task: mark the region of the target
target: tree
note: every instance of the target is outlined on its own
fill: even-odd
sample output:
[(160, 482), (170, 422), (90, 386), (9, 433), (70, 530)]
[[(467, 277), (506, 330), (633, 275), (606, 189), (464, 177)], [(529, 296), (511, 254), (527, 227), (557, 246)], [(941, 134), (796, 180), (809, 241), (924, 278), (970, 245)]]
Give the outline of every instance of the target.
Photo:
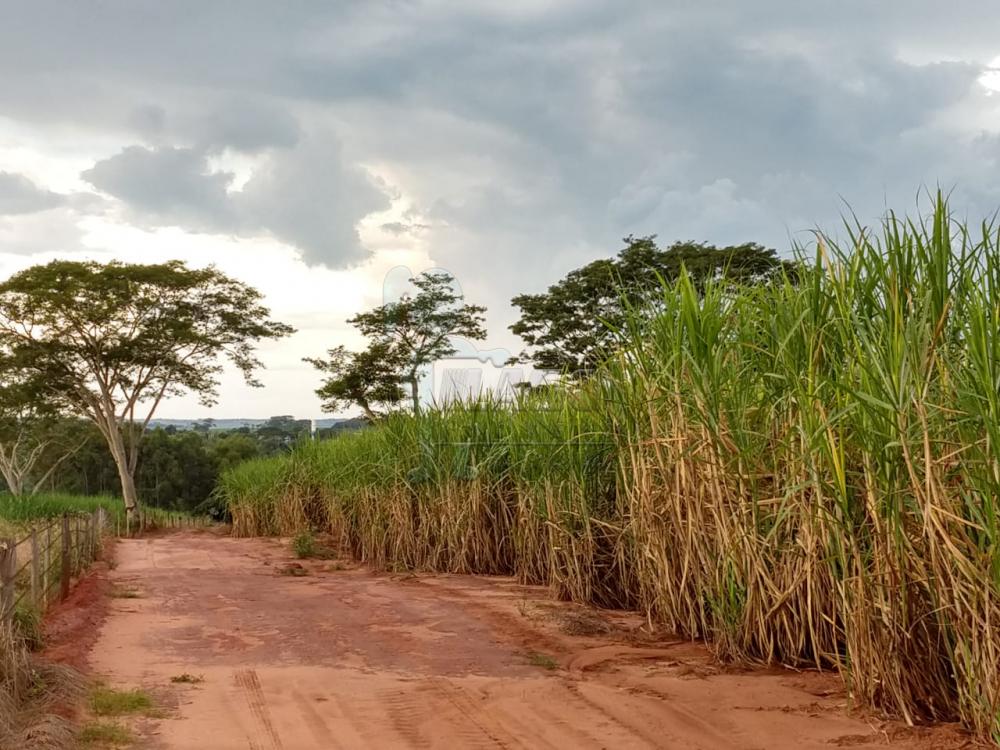
[(8, 357), (0, 357), (0, 472), (11, 495), (19, 496), (29, 489), (33, 495), (65, 460), (78, 450), (86, 440), (66, 440), (65, 431), (59, 430), (60, 422), (58, 413), (39, 393), (33, 383), (23, 377)]
[(290, 450), (301, 437), (309, 434), (311, 426), (310, 420), (304, 419), (297, 419), (291, 415), (278, 415), (271, 417), (265, 422), (256, 428), (255, 435), (262, 452), (266, 455), (272, 455)]
[(218, 475), (217, 461), (209, 448), (210, 439), (206, 434), (193, 430), (178, 431), (158, 427), (149, 431), (142, 442), (136, 477), (136, 486), (140, 501), (157, 507), (178, 510), (191, 510), (208, 498), (215, 486)]
[(20, 496), (30, 489), (30, 494), (35, 495), (62, 464), (84, 446), (87, 438), (68, 439), (55, 415), (41, 413), (28, 404), (24, 404), (12, 414), (11, 393), (6, 389), (0, 389), (0, 409), (3, 415), (0, 419), (0, 472), (10, 493), (15, 496)]
[(364, 353), (350, 354), (341, 347), (329, 351), (330, 360), (309, 360), (331, 375), (317, 393), (334, 406), (348, 399), (364, 407), (364, 403), (393, 403), (399, 400), (391, 388), (391, 381), (409, 384), (414, 414), (419, 413), (419, 381), (421, 369), (437, 360), (455, 353), (451, 338), (457, 336), (479, 341), (485, 338), (484, 307), (463, 303), (464, 297), (453, 289), (454, 278), (444, 272), (426, 272), (410, 280), (418, 292), (357, 315), (347, 321), (369, 339), (369, 347)]
[(623, 326), (630, 309), (655, 309), (657, 296), (662, 294), (662, 285), (676, 280), (684, 267), (699, 287), (710, 279), (726, 279), (741, 283), (763, 283), (786, 272), (794, 275), (794, 265), (778, 258), (775, 251), (753, 243), (720, 248), (702, 243), (676, 243), (665, 250), (656, 245), (655, 236), (639, 237), (630, 236), (623, 239), (627, 246), (614, 258), (597, 260), (572, 272), (541, 294), (524, 294), (512, 298), (512, 304), (520, 310), (520, 319), (509, 329), (521, 337), (529, 348), (522, 356), (540, 368), (560, 371), (575, 376), (582, 376), (593, 371), (616, 345), (616, 330)]
[(243, 375), (249, 385), (259, 385), (252, 375), (260, 365), (253, 352), (257, 341), (289, 335), (294, 329), (271, 320), (258, 291), (212, 268), (191, 269), (178, 260), (154, 265), (56, 261), (21, 271), (0, 285), (0, 345), (16, 372), (55, 407), (87, 418), (97, 426), (114, 459), (128, 515), (137, 509), (135, 475), (141, 440), (160, 402), (167, 397), (185, 392), (196, 393), (206, 406), (216, 399), (221, 357), (225, 356)]
[(387, 342), (377, 341), (361, 352), (350, 352), (342, 345), (328, 351), (326, 359), (308, 358), (304, 359), (329, 376), (316, 392), (323, 401), (323, 411), (335, 412), (355, 404), (360, 407), (369, 421), (376, 421), (380, 415), (377, 410), (391, 407), (406, 399), (406, 394), (400, 384), (402, 371), (407, 362)]

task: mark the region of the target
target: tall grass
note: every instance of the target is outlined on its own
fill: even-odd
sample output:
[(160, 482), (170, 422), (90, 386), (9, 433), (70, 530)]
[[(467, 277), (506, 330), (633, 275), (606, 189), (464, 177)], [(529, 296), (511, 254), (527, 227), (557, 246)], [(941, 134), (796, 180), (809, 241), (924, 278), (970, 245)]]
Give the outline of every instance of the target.
[(952, 220), (940, 195), (930, 216), (914, 221), (889, 215), (875, 231), (854, 227), (843, 244), (824, 237), (792, 278), (765, 286), (697, 285), (687, 276), (665, 289), (657, 316), (636, 314), (622, 337), (623, 349), (596, 377), (574, 389), (525, 396), (513, 409), (485, 400), (430, 411), (418, 419), (396, 415), (374, 429), (302, 446), (286, 459), (253, 462), (226, 473), (221, 482), (239, 534), (291, 533), (308, 526), (332, 529), (359, 557), (375, 565), (514, 574), (524, 581), (551, 584), (560, 596), (609, 605), (636, 606), (679, 633), (708, 640), (720, 657), (837, 668), (857, 700), (911, 720), (955, 719), (1000, 743), (1000, 519), (1000, 234), (991, 224), (971, 229)]
[[(126, 514), (122, 499), (110, 496), (86, 496), (63, 493), (40, 493), (33, 495), (14, 496), (0, 492), (0, 534), (16, 534), (29, 525), (35, 525), (65, 514), (91, 514), (101, 507), (107, 512), (111, 529), (126, 530)], [(172, 527), (182, 518), (190, 520), (189, 514), (142, 505), (141, 510), (146, 528)]]
[(102, 506), (110, 515), (124, 514), (123, 505), (121, 499), (108, 496), (83, 496), (61, 493), (40, 493), (35, 495), (14, 496), (7, 494), (0, 494), (0, 519), (12, 522), (24, 522), (57, 517), (66, 512), (73, 513), (92, 513)]

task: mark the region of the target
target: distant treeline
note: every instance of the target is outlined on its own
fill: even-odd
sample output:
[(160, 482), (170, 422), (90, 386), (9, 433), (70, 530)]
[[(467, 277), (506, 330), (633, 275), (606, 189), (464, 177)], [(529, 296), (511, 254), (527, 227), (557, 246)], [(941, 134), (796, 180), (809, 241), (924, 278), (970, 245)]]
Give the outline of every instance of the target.
[[(191, 429), (179, 429), (173, 426), (156, 427), (148, 431), (141, 445), (136, 480), (140, 502), (145, 505), (174, 510), (213, 512), (211, 496), (220, 473), (249, 459), (279, 455), (290, 450), (299, 441), (310, 437), (310, 421), (295, 419), (290, 416), (275, 416), (259, 425), (227, 430), (212, 428), (209, 421), (199, 422)], [(84, 420), (68, 420), (53, 427), (53, 452), (65, 451), (67, 446), (77, 446), (42, 483), (38, 490), (85, 495), (117, 495), (120, 491), (120, 482), (116, 467), (97, 428)], [(360, 420), (347, 420), (316, 432), (317, 439), (323, 439), (344, 430), (357, 429), (365, 424)], [(39, 463), (39, 471), (49, 463), (44, 460)]]

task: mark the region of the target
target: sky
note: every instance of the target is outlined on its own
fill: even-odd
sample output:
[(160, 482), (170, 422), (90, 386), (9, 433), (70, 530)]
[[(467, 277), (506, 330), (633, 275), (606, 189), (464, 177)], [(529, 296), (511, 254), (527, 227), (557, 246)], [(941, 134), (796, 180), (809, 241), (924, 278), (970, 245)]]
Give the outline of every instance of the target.
[(436, 267), (454, 273), (468, 301), (487, 306), (488, 339), (477, 348), (519, 351), (510, 297), (543, 290), (570, 270), (620, 250), (624, 235), (657, 234), (663, 244), (685, 239), (721, 244), (757, 241), (787, 255), (817, 228), (835, 232), (847, 207), (868, 223), (888, 209), (915, 211), (921, 187), (949, 189), (955, 211), (977, 222), (1000, 208), (1000, 4), (992, 0), (841, 0), (835, 4), (784, 0), (673, 2), (666, 0), (343, 0), (336, 2), (97, 0), (0, 2), (0, 277), (54, 258), (158, 262), (176, 257), (196, 266), (211, 264), (263, 291), (275, 317), (297, 328), (295, 336), (261, 347), (263, 389), (251, 389), (227, 372), (217, 406), (206, 410), (193, 398), (178, 397), (160, 406), (161, 418), (320, 416), (319, 375), (301, 358), (362, 343), (345, 319), (382, 302), (394, 278)]

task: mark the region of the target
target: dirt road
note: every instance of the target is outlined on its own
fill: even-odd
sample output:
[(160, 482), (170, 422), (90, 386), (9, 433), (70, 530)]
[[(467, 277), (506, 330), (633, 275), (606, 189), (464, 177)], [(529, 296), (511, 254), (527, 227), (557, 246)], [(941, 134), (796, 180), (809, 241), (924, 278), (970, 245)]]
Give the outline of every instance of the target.
[[(291, 559), (287, 546), (273, 540), (239, 540), (192, 532), (118, 543), (116, 569), (107, 573), (116, 596), (85, 661), (112, 684), (147, 688), (165, 710), (165, 718), (140, 721), (143, 747), (209, 750), (331, 750), (349, 748), (777, 748), (886, 747), (939, 747), (943, 739), (848, 715), (845, 697), (835, 677), (787, 671), (742, 673), (719, 671), (701, 646), (650, 639), (632, 616), (588, 610), (548, 600), (545, 590), (519, 586), (507, 579), (376, 574), (342, 562), (310, 562), (303, 577), (280, 574)], [(184, 673), (204, 677), (200, 684), (173, 684), (170, 679)]]

